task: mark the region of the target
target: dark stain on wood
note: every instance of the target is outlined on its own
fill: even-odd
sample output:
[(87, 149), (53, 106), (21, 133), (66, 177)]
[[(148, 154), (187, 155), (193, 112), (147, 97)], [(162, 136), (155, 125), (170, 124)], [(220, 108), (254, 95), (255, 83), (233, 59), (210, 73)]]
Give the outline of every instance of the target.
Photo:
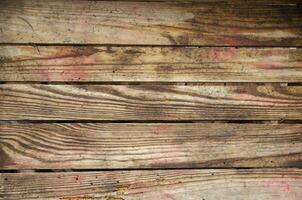
[(302, 184), (302, 134), (301, 130), (302, 108), (302, 49), (302, 3), (297, 0), (268, 0), (248, 2), (236, 0), (184, 1), (112, 1), (91, 1), (55, 0), (47, 1), (31, 0), (23, 1), (1, 0), (0, 5), (0, 119), (0, 178), (0, 199), (15, 200), (19, 199), (106, 200), (144, 199), (175, 200), (188, 198), (206, 200), (247, 198), (273, 200), (279, 199), (300, 200)]

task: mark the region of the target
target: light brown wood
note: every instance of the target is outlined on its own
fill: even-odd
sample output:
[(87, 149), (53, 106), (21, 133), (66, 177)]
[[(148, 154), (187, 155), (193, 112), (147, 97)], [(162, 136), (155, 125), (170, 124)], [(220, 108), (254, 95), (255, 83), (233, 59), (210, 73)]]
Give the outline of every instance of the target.
[[(302, 2), (298, 0), (253, 0), (174, 0), (93, 1), (83, 0), (0, 0), (0, 200), (37, 199), (60, 200), (258, 200), (302, 200), (302, 147), (302, 48)], [(267, 120), (266, 124), (256, 120)]]
[(63, 81), (84, 82), (100, 81), (104, 82), (117, 81), (137, 82), (141, 81), (148, 82), (156, 81), (173, 82), (279, 82), (302, 82), (302, 50), (294, 48), (199, 48), (178, 47), (176, 48), (160, 47), (99, 47), (93, 46), (89, 47), (75, 46), (0, 46), (0, 81)]
[(164, 85), (55, 85), (33, 84), (2, 84), (0, 87), (0, 120), (284, 120), (298, 120), (302, 119), (302, 86), (290, 86), (286, 87), (274, 86), (257, 86), (253, 85), (239, 86), (186, 86)]
[(154, 123), (145, 123), (141, 124), (131, 123), (104, 123), (66, 123), (60, 124), (54, 123), (35, 124), (0, 124), (0, 169), (68, 169), (72, 168), (81, 169), (89, 169), (154, 168), (185, 168), (242, 167), (300, 167), (302, 158), (302, 124), (283, 124), (279, 125), (259, 124), (184, 123)]
[(302, 24), (301, 7), (297, 4), (287, 4), (281, 3), (274, 5), (268, 2), (260, 5), (245, 3), (241, 3), (236, 5), (216, 2), (142, 2), (127, 2), (52, 0), (47, 1), (31, 0), (23, 1), (1, 0), (0, 5), (0, 43), (40, 43), (114, 44), (159, 45), (210, 45), (219, 46), (223, 45), (230, 46), (302, 46), (301, 28)]
[[(243, 4), (256, 5), (254, 4), (261, 5), (293, 5), (297, 4), (300, 5), (302, 1), (298, 0), (255, 0), (251, 1), (241, 0), (172, 0), (148, 0), (148, 2), (190, 2), (196, 2), (211, 3), (215, 4), (219, 3), (226, 4), (232, 4), (236, 5), (239, 4)], [(132, 2), (146, 2), (146, 0), (118, 0), (127, 2), (131, 1)], [(100, 1), (109, 1), (107, 0), (97, 0)]]
[(34, 173), (0, 174), (0, 195), (5, 196), (5, 200), (32, 199), (49, 199), (72, 200), (93, 200), (97, 199), (112, 200), (152, 200), (156, 199), (165, 200), (196, 200), (215, 200), (219, 199), (234, 200), (302, 200), (302, 171), (298, 169), (280, 169), (244, 170), (213, 170), (181, 170), (147, 171), (118, 171), (59, 173)]

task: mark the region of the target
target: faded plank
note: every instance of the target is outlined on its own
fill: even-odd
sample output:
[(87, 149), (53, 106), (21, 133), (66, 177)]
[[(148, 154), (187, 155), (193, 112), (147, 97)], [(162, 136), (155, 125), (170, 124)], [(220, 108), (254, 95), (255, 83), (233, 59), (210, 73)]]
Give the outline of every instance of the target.
[(191, 200), (195, 199), (214, 200), (220, 199), (245, 200), (257, 200), (261, 199), (270, 200), (302, 200), (302, 170), (296, 169), (266, 169), (250, 170), (246, 169), (238, 170), (216, 170), (187, 170), (125, 171), (82, 172), (48, 173), (30, 173), (0, 174), (0, 195), (8, 200), (29, 199), (52, 199), (69, 200), (73, 199), (90, 200), (94, 199), (115, 200), (152, 200), (156, 199), (165, 200)]
[(290, 86), (286, 87), (272, 86), (198, 86), (154, 85), (48, 85), (40, 84), (2, 84), (0, 87), (0, 120), (110, 120), (279, 120), (302, 119), (302, 86)]
[(175, 48), (163, 47), (98, 47), (94, 46), (90, 47), (74, 46), (0, 46), (0, 81), (64, 81), (83, 82), (102, 81), (106, 82), (117, 81), (137, 82), (141, 81), (148, 82), (156, 81), (173, 82), (179, 81), (180, 82), (302, 82), (302, 49), (288, 48), (203, 48), (187, 48), (179, 47)]
[(0, 169), (97, 169), (162, 168), (181, 168), (246, 167), (302, 167), (302, 124), (282, 124), (278, 125), (264, 124), (240, 124), (202, 123), (165, 123), (137, 123), (66, 123), (58, 124), (54, 123), (36, 124), (0, 124)]
[[(252, 1), (242, 0), (172, 0), (148, 0), (148, 2), (188, 2), (194, 2), (212, 3), (216, 3), (235, 4), (249, 4), (256, 5), (254, 4), (261, 5), (287, 5), (300, 4), (302, 3), (301, 0), (256, 0)], [(146, 2), (146, 0), (118, 0), (120, 1), (124, 1), (129, 2), (129, 1), (142, 2)], [(107, 1), (105, 0), (98, 0), (101, 1)]]
[(40, 43), (113, 44), (160, 45), (215, 45), (238, 46), (302, 46), (302, 17), (300, 4), (275, 4), (265, 3), (260, 5), (239, 3), (235, 5), (222, 2), (215, 2), (211, 3), (205, 2), (111, 2), (103, 1), (77, 1), (67, 0), (63, 1), (55, 0), (46, 1), (32, 0), (23, 1), (1, 0), (0, 5), (0, 43)]

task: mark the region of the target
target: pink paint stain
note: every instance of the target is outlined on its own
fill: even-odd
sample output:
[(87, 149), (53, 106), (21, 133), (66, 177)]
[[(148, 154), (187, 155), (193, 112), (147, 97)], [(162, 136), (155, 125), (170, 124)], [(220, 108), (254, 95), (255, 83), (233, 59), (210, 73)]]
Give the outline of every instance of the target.
[(258, 63), (255, 65), (259, 68), (264, 69), (282, 69), (283, 67), (287, 67), (286, 66), (284, 63), (275, 61), (262, 61)]
[(265, 183), (265, 187), (272, 190), (277, 190), (287, 193), (291, 192), (291, 188), (290, 184), (286, 181), (276, 180), (272, 181), (268, 181)]
[(132, 8), (131, 6), (131, 12), (135, 15), (141, 18), (145, 17), (144, 16), (142, 12), (141, 14), (140, 8), (139, 10), (137, 6), (133, 6)]
[(288, 64), (289, 64), (287, 58), (288, 60), (287, 56), (282, 54), (282, 51), (281, 53), (277, 51), (268, 50), (263, 52), (262, 53), (262, 58), (260, 58), (258, 62), (256, 62), (255, 66), (262, 69), (273, 69), (271, 70), (277, 69), (275, 70), (281, 69), (285, 67), (289, 67)]
[(154, 133), (159, 134), (166, 134), (170, 133), (170, 126), (166, 125), (158, 125), (156, 128), (156, 132)]
[(75, 49), (66, 48), (62, 48), (57, 50), (57, 51), (51, 58), (47, 59), (38, 60), (37, 63), (43, 67), (37, 70), (41, 77), (41, 79), (49, 81), (49, 80), (56, 81), (72, 81), (89, 80), (89, 75), (91, 74), (88, 70), (97, 62), (94, 56), (93, 57), (93, 52), (89, 52), (89, 48), (87, 51), (88, 55), (86, 55), (82, 52), (75, 52), (74, 53)]
[(242, 43), (237, 39), (231, 38), (227, 38), (223, 40), (223, 44), (235, 46), (238, 46)]
[(84, 68), (82, 67), (84, 66), (64, 66), (58, 70), (57, 70), (50, 66), (50, 67), (39, 69), (38, 73), (39, 73), (42, 79), (44, 79), (54, 81), (74, 81), (87, 80), (88, 78), (88, 74)]
[(222, 61), (232, 61), (236, 56), (236, 48), (214, 48), (210, 51), (209, 52), (209, 57), (211, 60)]

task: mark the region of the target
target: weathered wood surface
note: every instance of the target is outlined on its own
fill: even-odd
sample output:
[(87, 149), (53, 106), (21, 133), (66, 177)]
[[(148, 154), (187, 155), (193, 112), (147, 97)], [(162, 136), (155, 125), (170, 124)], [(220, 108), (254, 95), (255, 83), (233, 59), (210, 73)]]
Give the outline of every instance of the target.
[(137, 82), (141, 81), (188, 82), (302, 82), (302, 49), (290, 48), (192, 48), (176, 47), (178, 48), (161, 47), (98, 47), (94, 46), (90, 47), (76, 46), (0, 46), (0, 81), (68, 81), (79, 82), (90, 81), (118, 81)]
[(156, 199), (165, 200), (194, 200), (198, 199), (209, 200), (225, 199), (240, 200), (244, 199), (247, 200), (302, 200), (302, 170), (296, 169), (285, 169), (237, 170), (212, 170), (186, 170), (142, 171), (118, 171), (57, 173), (32, 173), (0, 174), (0, 196), (4, 196), (6, 200), (31, 199), (90, 200), (98, 199), (111, 200), (152, 200)]
[[(260, 5), (293, 5), (298, 4), (298, 5), (302, 4), (301, 0), (255, 0), (251, 1), (243, 0), (172, 0), (148, 0), (147, 2), (189, 2), (187, 3), (194, 2), (213, 3), (235, 4), (234, 5), (240, 4), (244, 4), (255, 5), (255, 4)], [(127, 2), (131, 1), (140, 2), (145, 2), (147, 1), (145, 0), (118, 0)], [(101, 1), (107, 1), (105, 0), (98, 0)]]
[(46, 1), (32, 0), (23, 1), (1, 0), (0, 5), (0, 43), (46, 43), (113, 44), (162, 45), (210, 45), (217, 46), (221, 45), (232, 46), (302, 46), (302, 17), (300, 4), (286, 4), (282, 3), (273, 5), (267, 2), (260, 5), (245, 3), (235, 5), (222, 2), (191, 2), (118, 2), (96, 1), (77, 1), (67, 0), (63, 1), (55, 0)]
[(177, 168), (250, 167), (302, 167), (302, 124), (283, 124), (279, 125), (263, 124), (246, 124), (186, 123), (182, 124), (158, 123), (153, 124), (119, 123), (106, 124), (94, 123), (76, 123), (50, 124), (0, 124), (0, 169), (67, 169), (71, 168), (82, 169), (97, 169), (162, 168)]
[(283, 120), (298, 120), (302, 119), (302, 86), (290, 86), (286, 87), (274, 86), (257, 86), (253, 85), (239, 86), (190, 86), (168, 85), (55, 85), (33, 84), (2, 84), (0, 87), (0, 119), (3, 120)]

